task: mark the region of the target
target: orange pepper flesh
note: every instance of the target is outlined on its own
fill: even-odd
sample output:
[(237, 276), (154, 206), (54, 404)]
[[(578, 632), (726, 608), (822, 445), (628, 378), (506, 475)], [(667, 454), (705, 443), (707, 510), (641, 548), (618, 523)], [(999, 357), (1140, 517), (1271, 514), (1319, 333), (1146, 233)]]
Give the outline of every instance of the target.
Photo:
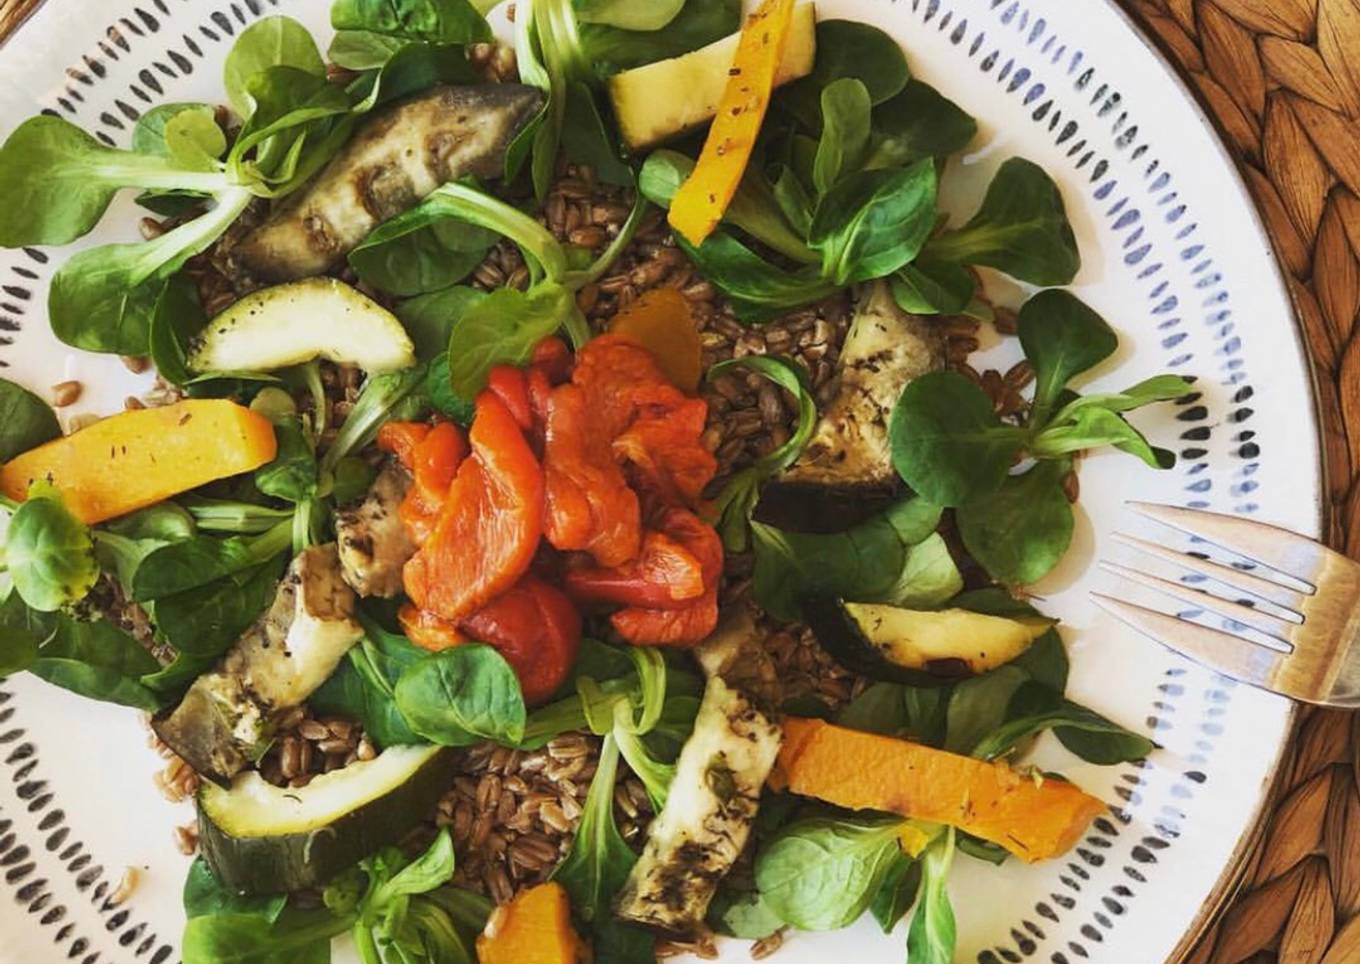
[(768, 107), (789, 31), (795, 0), (765, 0), (744, 25), (725, 89), (696, 167), (674, 195), (668, 217), (669, 224), (693, 245), (700, 245), (716, 228), (737, 190), (747, 167)]
[(611, 625), (624, 639), (636, 645), (694, 646), (706, 639), (716, 628), (718, 620), (718, 590), (723, 568), (724, 557), (721, 539), (712, 527), (685, 509), (672, 508), (665, 511), (660, 528), (686, 548), (700, 563), (704, 590), (701, 595), (677, 608), (653, 608), (646, 605), (633, 605), (611, 615)]
[(532, 561), (542, 532), (544, 491), (542, 470), (513, 414), (494, 392), (485, 390), (476, 399), (474, 420), (469, 436), (472, 454), (461, 463), (433, 530), (403, 570), (406, 593), (417, 606), (453, 622), (477, 610), (521, 579)]
[(517, 672), (525, 702), (531, 705), (547, 701), (566, 680), (575, 661), (581, 638), (581, 617), (569, 598), (560, 590), (531, 574), (521, 579), (514, 587), (462, 621), (461, 628), (472, 637), (493, 646)]
[(457, 625), (434, 614), (420, 609), (410, 602), (402, 605), (398, 612), (398, 621), (408, 639), (415, 645), (430, 651), (439, 651), (469, 642), (469, 638), (459, 631)]
[(696, 393), (702, 374), (702, 345), (696, 323), (686, 298), (675, 288), (657, 288), (643, 293), (639, 298), (619, 311), (609, 325), (610, 332), (633, 340), (653, 356), (670, 382), (687, 393)]
[(512, 901), (497, 908), (489, 918), (484, 932), (476, 941), (477, 960), (482, 964), (585, 964), (591, 957), (590, 951), (572, 928), (570, 898), (559, 883), (549, 882), (520, 891)]
[(569, 592), (576, 598), (589, 602), (599, 602), (663, 609), (676, 609), (703, 595), (705, 588), (703, 563), (685, 544), (663, 532), (648, 530), (643, 538), (641, 553), (626, 564), (611, 568), (585, 568), (568, 571), (564, 581)]
[(836, 726), (819, 720), (787, 718), (784, 723), (784, 740), (770, 785), (848, 808), (886, 811), (912, 818), (951, 825), (1002, 846), (1028, 863), (1063, 854), (1078, 841), (1090, 821), (1104, 810), (1104, 803), (1061, 779), (1036, 780), (1002, 763), (978, 760), (904, 740)]

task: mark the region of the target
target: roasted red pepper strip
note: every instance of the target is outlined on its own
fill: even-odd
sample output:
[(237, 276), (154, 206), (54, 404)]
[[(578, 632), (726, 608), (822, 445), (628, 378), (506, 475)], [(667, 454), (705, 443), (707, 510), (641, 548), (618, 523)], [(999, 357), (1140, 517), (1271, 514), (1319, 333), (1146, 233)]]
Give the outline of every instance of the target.
[(553, 390), (548, 404), (543, 461), (546, 487), (545, 536), (556, 549), (589, 551), (600, 566), (620, 566), (638, 555), (641, 538), (640, 503), (613, 457), (608, 438), (597, 432), (583, 391), (576, 385), (562, 385)]
[(429, 424), (422, 422), (389, 421), (380, 427), (375, 441), (379, 448), (393, 455), (410, 471), (413, 466), (414, 450), (425, 438), (432, 428)]
[(541, 370), (545, 373), (552, 384), (560, 384), (570, 377), (572, 365), (572, 354), (564, 341), (557, 337), (551, 336), (541, 341), (535, 348), (531, 360), (531, 367)]
[(513, 587), (462, 621), (461, 627), (465, 633), (496, 648), (516, 671), (525, 700), (531, 705), (545, 701), (563, 684), (575, 662), (581, 636), (581, 619), (571, 601), (561, 591), (532, 575), (526, 575)]
[(544, 491), (542, 471), (514, 416), (494, 392), (487, 390), (478, 395), (470, 436), (472, 455), (462, 462), (432, 533), (403, 570), (406, 593), (417, 606), (448, 620), (460, 620), (507, 590), (525, 574), (537, 550), (542, 530)]
[(676, 609), (703, 595), (706, 587), (702, 561), (684, 544), (665, 533), (649, 530), (644, 534), (641, 555), (625, 564), (612, 568), (589, 568), (569, 571), (564, 580), (567, 590), (573, 597), (586, 602), (600, 602), (660, 609)]
[(380, 429), (377, 442), (381, 448), (394, 453), (412, 475), (413, 481), (399, 509), (399, 516), (412, 539), (419, 545), (427, 539), (445, 502), (449, 488), (459, 466), (467, 453), (467, 444), (461, 429), (452, 423), (444, 422), (431, 426), (425, 423), (389, 422)]
[(528, 432), (533, 426), (533, 417), (525, 371), (519, 368), (507, 365), (500, 365), (493, 368), (488, 375), (487, 388), (496, 395), (507, 407), (523, 431)]
[(469, 642), (468, 637), (461, 633), (454, 623), (422, 610), (408, 602), (402, 605), (398, 612), (398, 620), (407, 638), (415, 645), (431, 651), (438, 651)]
[(723, 567), (723, 553), (721, 539), (713, 528), (688, 511), (674, 508), (666, 511), (661, 524), (667, 534), (683, 544), (701, 563), (705, 588), (702, 595), (677, 609), (630, 607), (617, 612), (610, 618), (614, 629), (626, 640), (636, 645), (693, 646), (707, 638), (716, 627), (718, 619), (718, 590)]
[(635, 487), (667, 504), (697, 505), (704, 489), (717, 473), (717, 458), (701, 443), (708, 413), (707, 403), (700, 399), (686, 397), (669, 385), (639, 387), (634, 396), (639, 411), (629, 428), (614, 439), (613, 447), (616, 458), (629, 464)]

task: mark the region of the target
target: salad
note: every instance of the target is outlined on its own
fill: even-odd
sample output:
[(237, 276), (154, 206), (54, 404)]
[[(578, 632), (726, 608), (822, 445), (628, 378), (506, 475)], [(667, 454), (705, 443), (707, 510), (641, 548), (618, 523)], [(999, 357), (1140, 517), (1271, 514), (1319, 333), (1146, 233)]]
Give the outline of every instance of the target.
[[(29, 118), (0, 147), (0, 244), (61, 246), (91, 232), (123, 189), (138, 191), (143, 241), (86, 247), (60, 262), (47, 295), (52, 332), (67, 346), (156, 367), (157, 389), (118, 414), (65, 428), (45, 399), (0, 380), (0, 484), (9, 588), (0, 605), (0, 675), (27, 672), (73, 693), (143, 711), (167, 766), (157, 779), (173, 799), (193, 798), (196, 822), (175, 830), (187, 854), (185, 961), (329, 961), (333, 939), (348, 934), (363, 962), (646, 962), (735, 936), (765, 956), (798, 931), (839, 930), (869, 913), (913, 963), (953, 960), (957, 934), (946, 883), (956, 860), (1040, 862), (1066, 853), (1106, 804), (1026, 757), (1044, 732), (1084, 761), (1107, 765), (1144, 758), (1154, 744), (1065, 696), (1068, 662), (1056, 621), (1027, 593), (1069, 550), (1082, 453), (1112, 447), (1160, 470), (1174, 462), (1125, 418), (1131, 410), (1191, 394), (1190, 380), (1160, 375), (1114, 393), (1081, 393), (1082, 376), (1117, 352), (1116, 330), (1068, 290), (1082, 261), (1058, 185), (1028, 159), (1006, 159), (966, 222), (941, 214), (938, 193), (977, 131), (968, 112), (911, 74), (904, 50), (876, 26), (820, 17), (812, 2), (765, 0), (745, 18), (739, 0), (522, 0), (502, 12), (471, 0), (333, 0), (328, 50), (294, 19), (269, 15), (240, 33), (225, 62), (223, 104), (163, 103), (140, 115), (127, 146), (110, 146), (56, 115)], [(1024, 357), (1006, 372), (971, 367), (983, 328), (1014, 340)], [(982, 283), (995, 272), (1033, 292), (1021, 305), (993, 304)], [(510, 18), (514, 44), (498, 41), (486, 15)]]

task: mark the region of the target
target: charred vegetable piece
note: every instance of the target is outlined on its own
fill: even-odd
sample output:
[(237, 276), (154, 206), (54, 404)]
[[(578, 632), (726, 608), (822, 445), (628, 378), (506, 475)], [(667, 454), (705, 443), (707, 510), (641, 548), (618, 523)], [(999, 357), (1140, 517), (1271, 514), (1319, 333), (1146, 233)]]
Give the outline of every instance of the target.
[(344, 580), (362, 597), (377, 596), (389, 598), (402, 592), (402, 568), (417, 550), (398, 511), (411, 483), (410, 477), (397, 466), (388, 466), (380, 472), (364, 499), (355, 506), (336, 512), (335, 523), (339, 556)]
[(274, 459), (277, 448), (274, 428), (266, 418), (228, 400), (186, 400), (167, 406), (122, 412), (99, 421), (71, 435), (54, 440), (15, 457), (0, 469), (0, 490), (8, 497), (22, 502), (34, 480), (47, 480), (59, 490), (68, 510), (83, 522), (96, 523), (120, 516), (214, 481), (256, 469)]
[(228, 789), (206, 782), (198, 797), (200, 847), (210, 868), (223, 886), (239, 894), (272, 894), (316, 887), (382, 847), (397, 843), (430, 812), (447, 787), (451, 749), (421, 745), (390, 747), (372, 760), (357, 762), (318, 776), (301, 789), (271, 786), (254, 770), (237, 776)]
[(649, 828), (646, 846), (617, 900), (617, 916), (673, 934), (686, 935), (698, 931), (719, 883), (744, 847), (757, 810), (761, 789), (780, 750), (780, 729), (745, 697), (716, 676), (709, 679), (693, 731), (680, 754), (666, 804)]
[(439, 86), (395, 104), (367, 119), (347, 146), (325, 167), (312, 184), (292, 196), (233, 250), (236, 261), (255, 276), (267, 281), (285, 281), (321, 274), (335, 266), (380, 223), (409, 209), (441, 184), (469, 175), (491, 178), (503, 170), (506, 148), (540, 108), (543, 95), (535, 88), (513, 84), (492, 84), (477, 86)]
[(340, 364), (355, 365), (372, 374), (408, 368), (416, 363), (413, 345), (403, 326), (394, 315), (352, 287), (334, 278), (310, 278), (257, 291), (239, 300), (217, 315), (197, 338), (188, 359), (189, 368), (202, 372), (270, 371), (321, 358)]
[(938, 684), (991, 670), (1022, 655), (1036, 639), (1051, 628), (1054, 621), (1041, 617), (1008, 618), (955, 609), (924, 611), (822, 598), (807, 602), (803, 613), (823, 647), (845, 667), (877, 679), (916, 685)]
[(152, 722), (157, 734), (204, 777), (224, 783), (264, 751), (271, 734), (273, 720), (279, 712), (299, 705), (330, 676), (343, 656), (364, 634), (353, 616), (354, 594), (342, 579), (335, 544), (308, 547), (293, 560), (269, 609), (236, 641), (215, 670), (198, 678), (170, 716)]
[(921, 820), (946, 824), (1001, 846), (1028, 863), (1061, 855), (1075, 844), (1093, 818), (1105, 809), (1102, 801), (1058, 778), (1042, 778), (1017, 771), (1003, 763), (978, 760), (916, 743), (802, 718), (788, 718), (784, 724), (784, 743), (769, 784), (774, 788), (816, 798), (847, 809), (886, 811)]
[(886, 283), (876, 282), (858, 306), (838, 360), (837, 388), (799, 460), (765, 489), (758, 515), (764, 520), (798, 530), (807, 528), (798, 520), (827, 514), (827, 505), (850, 504), (878, 505), (884, 496), (891, 496), (901, 484), (892, 464), (888, 426), (892, 411), (905, 386), (917, 377), (944, 367), (943, 340), (927, 319), (905, 313), (896, 304)]
[[(739, 34), (733, 34), (686, 54), (615, 74), (607, 84), (623, 138), (634, 151), (643, 149), (707, 123), (717, 114), (736, 52)], [(783, 54), (773, 79), (776, 87), (811, 73), (816, 53), (815, 7), (809, 2), (794, 9)]]
[(727, 75), (724, 90), (697, 164), (673, 197), (668, 217), (669, 224), (692, 245), (699, 246), (716, 228), (736, 192), (751, 158), (778, 76), (792, 21), (793, 0), (763, 0), (743, 26)]
[(512, 901), (497, 908), (490, 917), (476, 947), (479, 964), (583, 964), (591, 959), (589, 949), (572, 928), (570, 898), (560, 884), (549, 882), (520, 891)]

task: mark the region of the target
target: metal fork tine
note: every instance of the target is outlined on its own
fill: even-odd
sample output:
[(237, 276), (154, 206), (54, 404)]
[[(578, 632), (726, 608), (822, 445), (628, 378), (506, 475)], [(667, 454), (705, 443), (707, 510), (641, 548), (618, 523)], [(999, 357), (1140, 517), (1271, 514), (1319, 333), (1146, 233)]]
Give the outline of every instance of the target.
[(1330, 550), (1305, 537), (1279, 527), (1234, 516), (1159, 504), (1133, 501), (1127, 504), (1140, 514), (1191, 535), (1200, 537), (1269, 567), (1312, 588), (1311, 584), (1299, 578), (1295, 573), (1310, 572), (1322, 556), (1330, 554)]
[(1308, 699), (1308, 694), (1291, 693), (1280, 688), (1279, 682), (1284, 676), (1281, 670), (1289, 657), (1285, 654), (1214, 629), (1185, 621), (1172, 616), (1093, 592), (1092, 599), (1108, 613), (1144, 635), (1197, 662), (1223, 674), (1250, 684), (1270, 688), (1296, 698)]
[(1161, 559), (1188, 571), (1207, 577), (1232, 588), (1298, 612), (1310, 595), (1242, 570), (1173, 550), (1151, 542), (1120, 533), (1113, 533), (1114, 541), (1145, 554)]
[(1191, 586), (1149, 575), (1127, 567), (1103, 560), (1099, 566), (1115, 575), (1200, 608), (1205, 609), (1287, 642), (1292, 631), (1300, 624), (1283, 619), (1262, 611), (1217, 597)]

